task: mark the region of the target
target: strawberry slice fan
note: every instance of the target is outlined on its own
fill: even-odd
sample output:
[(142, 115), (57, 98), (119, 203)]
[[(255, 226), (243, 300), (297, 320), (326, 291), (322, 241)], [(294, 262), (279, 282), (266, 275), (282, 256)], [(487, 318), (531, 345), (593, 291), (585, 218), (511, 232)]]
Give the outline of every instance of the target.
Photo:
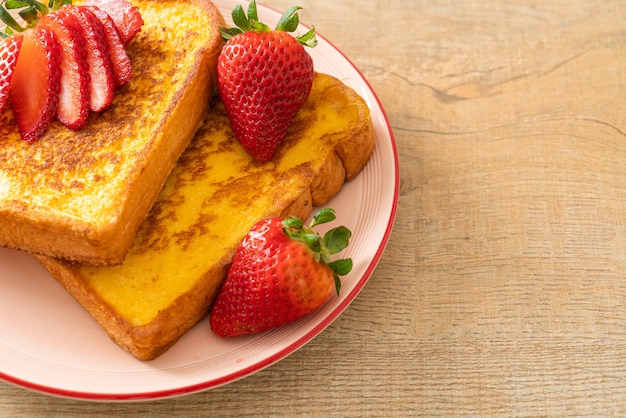
[(51, 0), (46, 4), (33, 0), (0, 0), (0, 19), (3, 23), (0, 42), (0, 112), (6, 105), (11, 105), (22, 139), (28, 142), (36, 141), (45, 133), (49, 125), (56, 119), (70, 129), (79, 130), (86, 124), (91, 112), (102, 112), (112, 105), (116, 88), (129, 82), (132, 74), (131, 64), (124, 47), (141, 29), (143, 22), (138, 10), (125, 0), (90, 0), (81, 6), (72, 5), (70, 0)]

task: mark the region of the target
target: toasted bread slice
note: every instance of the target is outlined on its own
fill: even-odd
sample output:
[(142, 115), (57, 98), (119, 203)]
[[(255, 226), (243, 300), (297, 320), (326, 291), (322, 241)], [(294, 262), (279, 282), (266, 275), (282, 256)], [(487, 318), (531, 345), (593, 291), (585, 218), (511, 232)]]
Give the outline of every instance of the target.
[(99, 114), (91, 114), (87, 126), (75, 133), (56, 121), (41, 139), (34, 143), (26, 143), (21, 140), (10, 109), (0, 114), (0, 245), (48, 255), (97, 264), (113, 264), (121, 262), (132, 244), (140, 224), (145, 218), (175, 163), (199, 126), (215, 87), (216, 62), (222, 43), (219, 27), (224, 21), (218, 9), (209, 0), (137, 0), (132, 3), (139, 8), (145, 23), (141, 31), (127, 46), (127, 52), (133, 66), (133, 79), (119, 89), (111, 108)]
[(287, 137), (274, 159), (264, 164), (254, 163), (234, 138), (222, 106), (218, 103), (208, 112), (203, 125), (171, 174), (150, 214), (143, 224), (132, 248), (122, 265), (97, 267), (72, 263), (48, 257), (39, 257), (40, 261), (101, 325), (115, 342), (140, 360), (153, 359), (163, 353), (185, 332), (206, 315), (240, 241), (255, 222), (266, 217), (294, 215), (306, 218), (314, 205), (323, 205), (341, 189), (345, 181), (354, 178), (366, 164), (374, 148), (375, 136), (368, 107), (363, 99), (337, 79), (327, 75), (317, 74), (308, 100), (292, 125)]

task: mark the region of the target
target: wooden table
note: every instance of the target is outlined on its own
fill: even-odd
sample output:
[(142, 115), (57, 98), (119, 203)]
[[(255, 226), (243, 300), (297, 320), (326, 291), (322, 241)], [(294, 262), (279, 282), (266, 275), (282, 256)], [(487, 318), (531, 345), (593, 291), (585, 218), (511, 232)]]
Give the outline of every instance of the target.
[[(0, 408), (2, 416), (125, 415), (133, 416), (178, 415), (263, 416), (546, 415), (626, 415), (626, 166), (626, 2), (595, 0), (566, 1), (508, 0), (399, 1), (302, 0), (301, 21), (312, 24), (355, 63), (379, 95), (395, 132), (400, 163), (401, 181), (396, 223), (383, 259), (360, 295), (340, 318), (310, 343), (282, 361), (250, 377), (210, 391), (174, 399), (138, 404), (100, 404), (54, 398), (0, 383)], [(290, 0), (266, 0), (267, 4), (282, 11), (294, 3)]]

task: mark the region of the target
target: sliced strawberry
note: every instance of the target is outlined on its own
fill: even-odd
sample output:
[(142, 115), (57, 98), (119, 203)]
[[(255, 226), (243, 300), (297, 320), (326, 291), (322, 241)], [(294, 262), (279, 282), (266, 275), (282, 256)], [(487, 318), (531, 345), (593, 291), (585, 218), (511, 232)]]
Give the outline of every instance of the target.
[(78, 6), (88, 8), (100, 20), (103, 25), (104, 33), (110, 56), (112, 60), (116, 87), (118, 87), (130, 81), (132, 77), (132, 71), (131, 62), (127, 54), (123, 43), (116, 28), (115, 24), (111, 17), (105, 12), (96, 6)]
[(22, 35), (14, 35), (0, 41), (0, 112), (3, 108), (9, 95), (9, 87), (18, 58), (23, 39)]
[(114, 95), (115, 83), (113, 68), (113, 64), (105, 38), (103, 24), (88, 8), (68, 4), (61, 7), (59, 11), (73, 15), (77, 20), (82, 28), (85, 41), (89, 74), (90, 99), (89, 104), (90, 110), (97, 112), (101, 111), (107, 108), (112, 104)]
[(29, 142), (37, 140), (46, 130), (56, 115), (61, 77), (60, 63), (62, 59), (62, 50), (54, 32), (46, 28), (37, 27), (24, 33), (19, 56), (10, 85), (10, 99), (20, 133), (23, 139)]
[(94, 5), (106, 12), (114, 21), (118, 32), (123, 43), (126, 44), (140, 31), (144, 23), (138, 8), (134, 6), (129, 2), (125, 0), (89, 0), (84, 4), (89, 5)]
[(61, 64), (61, 90), (59, 94), (59, 104), (57, 112), (57, 117), (63, 124), (72, 129), (79, 129), (84, 126), (89, 115), (89, 78), (85, 42), (80, 25), (75, 17), (65, 12), (59, 11), (42, 16), (36, 26), (48, 28), (55, 32), (62, 47), (63, 57)]

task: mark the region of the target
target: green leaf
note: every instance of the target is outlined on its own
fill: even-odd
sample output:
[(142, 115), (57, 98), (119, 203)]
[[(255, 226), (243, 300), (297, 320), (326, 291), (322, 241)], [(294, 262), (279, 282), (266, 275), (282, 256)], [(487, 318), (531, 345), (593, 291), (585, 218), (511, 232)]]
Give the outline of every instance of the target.
[(18, 13), (19, 15), (24, 21), (29, 22), (35, 21), (38, 18), (39, 14), (38, 10), (33, 6), (31, 6), (26, 8), (19, 11)]
[(250, 22), (245, 13), (241, 5), (237, 5), (232, 12), (232, 19), (235, 25), (243, 31), (248, 31), (251, 29)]
[(302, 235), (302, 239), (309, 248), (316, 253), (319, 253), (321, 250), (321, 239), (318, 233), (306, 233)]
[(249, 21), (259, 21), (258, 16), (256, 2), (257, 1), (253, 0), (249, 3), (248, 10), (248, 17)]
[(20, 0), (7, 0), (4, 4), (4, 5), (8, 10), (17, 9), (25, 7), (30, 6), (30, 4)]
[(267, 25), (261, 22), (255, 20), (251, 20), (251, 30), (255, 32), (262, 33), (271, 31), (271, 28)]
[(313, 27), (306, 33), (305, 34), (298, 37), (296, 39), (299, 43), (305, 46), (313, 48), (317, 46), (318, 43), (315, 32), (315, 28)]
[(336, 294), (339, 295), (340, 293), (342, 283), (339, 277), (335, 272), (333, 275), (335, 286)]
[(286, 218), (282, 221), (283, 225), (289, 228), (301, 228), (304, 224), (304, 222), (300, 219), (296, 217), (292, 216), (287, 218)]
[[(12, 16), (5, 8), (0, 6), (0, 20), (5, 23), (8, 27), (9, 28), (17, 32), (22, 32), (24, 29), (15, 20)], [(9, 33), (8, 30), (7, 33)]]
[(353, 260), (349, 258), (347, 259), (341, 259), (328, 263), (329, 267), (338, 275), (340, 276), (348, 274), (352, 270), (353, 264)]
[(281, 17), (275, 29), (279, 31), (291, 32), (295, 31), (299, 24), (299, 18), (297, 12), (303, 8), (299, 6), (293, 6), (285, 12)]
[(230, 39), (236, 35), (243, 33), (242, 29), (236, 28), (230, 28), (220, 27), (220, 33), (223, 39), (226, 41)]
[(339, 253), (343, 250), (348, 246), (351, 235), (351, 231), (344, 226), (339, 226), (341, 227), (334, 228), (330, 230), (324, 235), (323, 240), (323, 244), (328, 250), (331, 255)]
[(312, 228), (318, 225), (330, 222), (336, 219), (336, 215), (334, 209), (330, 208), (325, 208), (318, 211), (313, 217), (310, 227)]
[(30, 6), (34, 7), (34, 8), (42, 14), (46, 14), (50, 11), (46, 4), (40, 2), (36, 0), (20, 0)]

